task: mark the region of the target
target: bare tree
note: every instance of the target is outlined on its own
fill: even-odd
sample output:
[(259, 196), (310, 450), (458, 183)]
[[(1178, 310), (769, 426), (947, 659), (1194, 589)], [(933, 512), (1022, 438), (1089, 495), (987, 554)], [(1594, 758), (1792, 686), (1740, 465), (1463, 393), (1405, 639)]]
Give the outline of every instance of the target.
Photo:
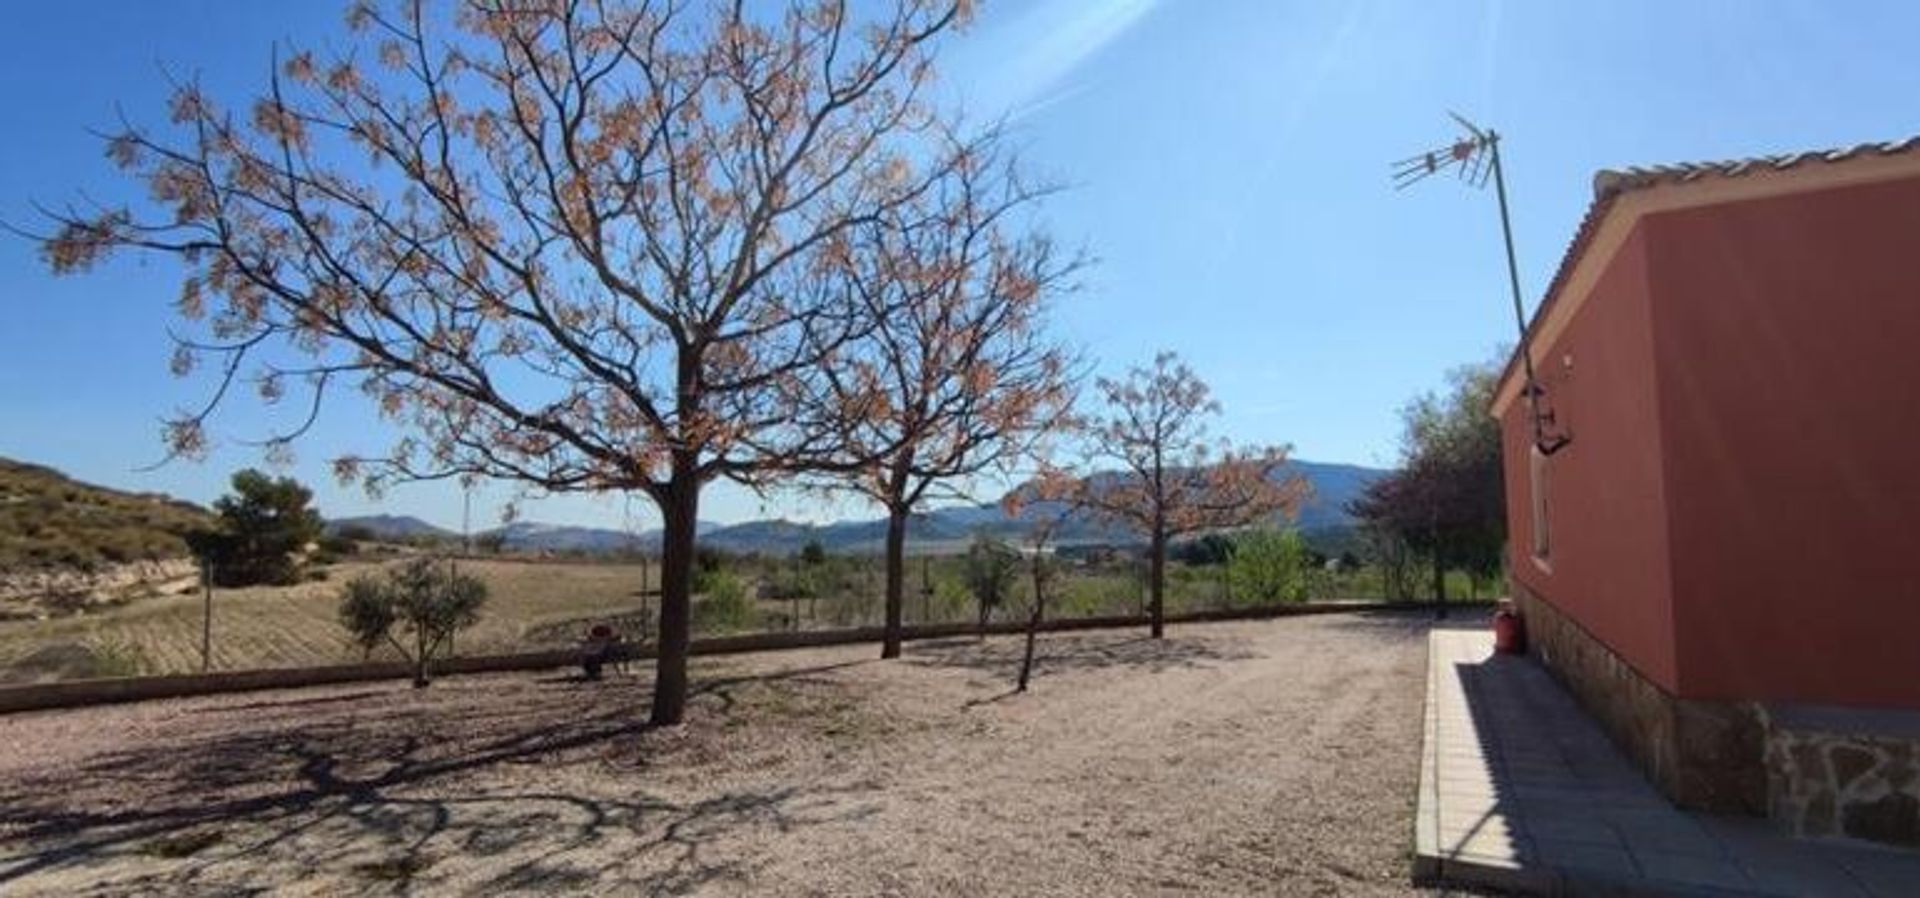
[(451, 17), (404, 0), (391, 9), (355, 4), (348, 16), (358, 38), (332, 57), (286, 50), (264, 93), (238, 121), (192, 83), (175, 91), (167, 135), (129, 125), (107, 138), (109, 157), (147, 184), (160, 209), (68, 208), (42, 249), (55, 272), (81, 271), (112, 250), (135, 248), (176, 255), (188, 268), (178, 307), (203, 333), (179, 346), (176, 371), (204, 355), (218, 359), (219, 387), (210, 403), (167, 424), (173, 453), (204, 453), (208, 416), (253, 363), (265, 399), (304, 387), (302, 423), (267, 440), (279, 452), (312, 424), (332, 386), (356, 384), (407, 434), (388, 452), (336, 460), (338, 474), (376, 488), (406, 479), (500, 477), (540, 491), (641, 491), (664, 518), (658, 665), (651, 720), (676, 724), (684, 709), (694, 531), (702, 485), (724, 478), (756, 489), (838, 458), (835, 431), (806, 428), (787, 405), (872, 318), (836, 284), (856, 230), (923, 196), (955, 161), (924, 150), (935, 120), (923, 99), (931, 39), (965, 16), (965, 0), (898, 0), (857, 20), (839, 2), (763, 4), (468, 0)]
[(813, 404), (842, 434), (850, 474), (834, 483), (878, 502), (886, 510), (884, 659), (900, 655), (904, 598), (904, 544), (909, 517), (930, 500), (964, 497), (971, 478), (1020, 456), (1061, 422), (1071, 404), (1074, 381), (1070, 354), (1042, 334), (1047, 305), (1082, 260), (1061, 257), (1046, 234), (1027, 229), (1020, 217), (1045, 190), (1026, 183), (1000, 150), (998, 133), (990, 132), (949, 152), (958, 161), (933, 188), (860, 230), (845, 279), (876, 327), (847, 349), (848, 364), (825, 379), (828, 391)]
[(1032, 672), (1037, 634), (1045, 616), (1045, 611), (1057, 573), (1057, 561), (1053, 556), (1055, 536), (1068, 515), (1064, 510), (1051, 513), (1035, 513), (1028, 532), (1030, 553), (1028, 562), (1033, 594), (1029, 611), (1022, 662), (1017, 680), (1016, 692), (1027, 691)]
[(1287, 459), (1285, 446), (1236, 451), (1224, 441), (1213, 443), (1207, 436), (1205, 417), (1220, 410), (1206, 385), (1172, 353), (1160, 353), (1149, 368), (1132, 368), (1123, 380), (1099, 379), (1095, 383), (1105, 407), (1083, 423), (1090, 475), (1074, 479), (1055, 472), (1037, 481), (1041, 496), (1065, 501), (1143, 534), (1149, 544), (1149, 612), (1152, 637), (1164, 635), (1165, 568), (1168, 544), (1175, 538), (1198, 532), (1243, 526), (1279, 513), (1294, 515), (1311, 488), (1299, 474), (1280, 476)]

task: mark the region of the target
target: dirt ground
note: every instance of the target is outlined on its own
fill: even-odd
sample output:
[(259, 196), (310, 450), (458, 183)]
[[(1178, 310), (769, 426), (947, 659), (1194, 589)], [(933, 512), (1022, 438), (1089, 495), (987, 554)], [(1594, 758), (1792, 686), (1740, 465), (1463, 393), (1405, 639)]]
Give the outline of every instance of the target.
[(877, 646), (818, 649), (699, 661), (688, 725), (663, 731), (645, 728), (646, 675), (582, 684), (557, 674), (453, 678), (418, 692), (396, 685), (329, 687), (0, 717), (0, 894), (735, 894), (845, 895), (1386, 894), (1407, 892), (1428, 619), (1419, 615), (1350, 614), (1172, 628), (1163, 642), (1122, 631), (1042, 636), (1039, 675), (1028, 694), (1008, 694), (1021, 643), (1015, 638), (910, 644), (902, 661), (876, 661)]

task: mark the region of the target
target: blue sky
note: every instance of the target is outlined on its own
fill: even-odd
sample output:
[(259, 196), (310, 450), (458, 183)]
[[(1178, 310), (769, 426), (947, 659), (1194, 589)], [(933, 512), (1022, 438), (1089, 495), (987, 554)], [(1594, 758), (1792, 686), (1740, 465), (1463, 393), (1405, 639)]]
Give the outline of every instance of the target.
[[(1010, 115), (1027, 163), (1071, 188), (1047, 207), (1050, 227), (1100, 260), (1060, 309), (1059, 330), (1112, 373), (1168, 348), (1184, 354), (1225, 405), (1218, 430), (1242, 442), (1291, 443), (1303, 459), (1391, 465), (1401, 403), (1513, 335), (1492, 196), (1441, 180), (1395, 194), (1387, 163), (1450, 138), (1449, 108), (1501, 129), (1505, 143), (1523, 283), (1535, 302), (1588, 201), (1596, 168), (1810, 149), (1920, 133), (1920, 4), (1761, 0), (1714, 2), (1281, 2), (1277, 0), (1010, 0), (991, 4), (943, 53), (943, 91), (979, 118)], [(229, 472), (260, 457), (230, 439), (261, 434), (272, 418), (249, 401), (233, 402), (216, 423), (228, 441), (207, 462), (136, 471), (161, 455), (157, 419), (204, 396), (206, 382), (165, 373), (175, 270), (164, 260), (121, 259), (85, 277), (52, 279), (24, 240), (0, 236), (0, 455), (55, 465), (82, 479), (210, 501)], [(108, 165), (87, 129), (112, 127), (119, 108), (137, 121), (162, 121), (165, 70), (200, 76), (215, 95), (234, 99), (258, 89), (276, 39), (323, 45), (345, 35), (331, 3), (192, 2), (19, 4), (0, 33), (0, 105), (10, 116), (0, 160), (0, 220), (33, 225), (33, 201), (58, 204), (82, 194), (115, 201), (135, 190)], [(324, 458), (389, 443), (367, 410), (340, 402), (300, 451), (291, 473), (315, 485), (326, 513), (402, 512), (457, 527), (461, 497), (450, 485), (403, 486), (376, 502), (329, 479)], [(708, 491), (702, 517), (723, 522), (767, 515), (819, 520), (862, 511), (793, 497), (764, 500), (721, 485)], [(657, 519), (644, 500), (571, 497), (527, 504), (525, 518), (645, 527)], [(493, 485), (475, 494), (476, 527), (490, 520), (509, 489)]]

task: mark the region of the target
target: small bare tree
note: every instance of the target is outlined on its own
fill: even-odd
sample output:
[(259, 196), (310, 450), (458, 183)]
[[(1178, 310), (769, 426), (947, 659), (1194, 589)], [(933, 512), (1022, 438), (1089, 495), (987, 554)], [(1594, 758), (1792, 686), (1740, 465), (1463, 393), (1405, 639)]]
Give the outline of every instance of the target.
[(146, 184), (159, 209), (116, 207), (59, 211), (42, 253), (55, 272), (80, 272), (113, 250), (142, 249), (176, 256), (188, 269), (177, 308), (205, 332), (178, 349), (176, 372), (215, 357), (221, 383), (212, 401), (167, 425), (174, 454), (203, 454), (208, 416), (251, 362), (267, 401), (304, 388), (302, 423), (267, 440), (280, 452), (312, 424), (331, 388), (353, 383), (408, 433), (388, 452), (336, 461), (338, 474), (376, 488), (405, 479), (500, 477), (539, 491), (637, 491), (652, 499), (663, 517), (659, 646), (651, 720), (677, 724), (685, 709), (695, 526), (702, 486), (722, 478), (757, 488), (838, 460), (838, 431), (806, 428), (789, 406), (873, 320), (872, 310), (846, 296), (838, 278), (857, 230), (922, 197), (956, 159), (924, 150), (936, 123), (923, 98), (931, 39), (966, 16), (966, 0), (893, 0), (856, 18), (841, 2), (766, 4), (469, 0), (450, 16), (412, 0), (385, 7), (355, 2), (348, 16), (359, 37), (334, 55), (290, 49), (246, 114), (233, 116), (192, 83), (175, 91), (167, 134), (128, 124), (106, 140), (109, 157)]
[(1033, 593), (1028, 618), (1022, 662), (1015, 690), (1021, 692), (1027, 691), (1033, 666), (1037, 634), (1045, 617), (1045, 611), (1057, 573), (1057, 561), (1054, 556), (1053, 539), (1066, 518), (1066, 512), (1036, 513), (1028, 532), (1030, 553), (1028, 563)]
[(1223, 440), (1216, 444), (1208, 439), (1205, 418), (1220, 409), (1206, 385), (1172, 353), (1160, 353), (1149, 368), (1132, 368), (1123, 380), (1100, 378), (1095, 384), (1105, 406), (1083, 424), (1090, 475), (1084, 477), (1044, 476), (1037, 482), (1042, 497), (1063, 500), (1140, 533), (1148, 540), (1150, 630), (1155, 639), (1164, 636), (1165, 567), (1168, 545), (1174, 538), (1203, 531), (1240, 527), (1282, 513), (1293, 516), (1311, 488), (1299, 474), (1282, 476), (1287, 450), (1283, 446), (1237, 451)]
[(972, 477), (1010, 462), (1060, 424), (1072, 402), (1074, 379), (1070, 354), (1042, 334), (1047, 306), (1082, 260), (1061, 257), (1046, 234), (1023, 229), (1022, 215), (1046, 191), (1026, 183), (999, 148), (1000, 135), (992, 131), (949, 152), (954, 161), (934, 187), (861, 229), (844, 273), (846, 282), (877, 326), (846, 348), (847, 364), (824, 379), (828, 391), (811, 404), (842, 435), (849, 475), (831, 483), (874, 500), (887, 511), (883, 659), (900, 655), (903, 624), (906, 532), (910, 516), (930, 500), (965, 497)]

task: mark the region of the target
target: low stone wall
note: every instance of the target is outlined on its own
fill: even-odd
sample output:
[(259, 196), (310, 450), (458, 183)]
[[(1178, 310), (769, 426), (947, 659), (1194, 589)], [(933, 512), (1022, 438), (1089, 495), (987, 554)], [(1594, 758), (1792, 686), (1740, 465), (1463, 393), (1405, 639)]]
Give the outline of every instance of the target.
[(1526, 622), (1531, 652), (1567, 688), (1619, 746), (1666, 796), (1682, 807), (1721, 813), (1763, 815), (1767, 808), (1766, 772), (1762, 762), (1764, 734), (1757, 706), (1678, 699), (1651, 681), (1582, 627), (1539, 596), (1515, 582), (1515, 600)]
[(1770, 817), (1797, 836), (1845, 836), (1920, 848), (1920, 713), (1859, 711), (1838, 709), (1775, 709), (1767, 721), (1766, 763)]
[[(125, 678), (75, 680), (0, 688), (0, 714), (98, 704), (261, 690), (411, 678), (411, 666), (400, 662), (371, 663)], [(693, 640), (690, 650), (693, 655), (712, 655), (879, 642), (883, 633), (879, 626), (846, 629), (747, 634)], [(1372, 602), (1331, 602), (1167, 616), (1168, 624), (1261, 619), (1329, 613), (1430, 610), (1432, 605)], [(576, 666), (583, 658), (579, 650), (562, 649), (506, 655), (455, 657), (435, 665), (435, 676), (469, 673), (548, 670)], [(1137, 616), (1054, 619), (1040, 625), (1044, 633), (1145, 626), (1146, 618)], [(958, 623), (904, 627), (904, 636), (908, 641), (969, 636), (979, 632), (974, 624)], [(651, 659), (655, 653), (650, 645), (617, 646), (614, 654), (626, 660)], [(1024, 622), (1002, 621), (988, 624), (988, 634), (1025, 633)]]

